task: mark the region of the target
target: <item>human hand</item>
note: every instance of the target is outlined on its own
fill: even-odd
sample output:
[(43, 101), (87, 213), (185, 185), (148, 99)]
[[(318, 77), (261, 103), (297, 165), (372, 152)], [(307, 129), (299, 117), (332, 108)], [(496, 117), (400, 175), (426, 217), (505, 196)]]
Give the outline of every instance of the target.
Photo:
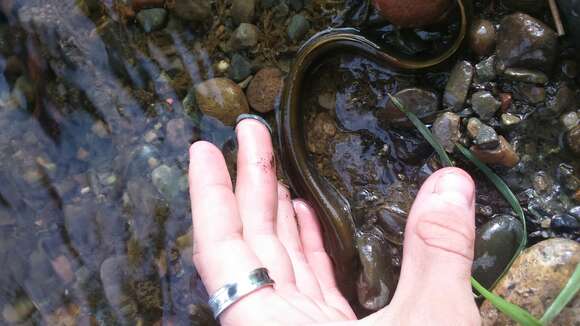
[(275, 161), (269, 129), (256, 120), (247, 119), (240, 122), (236, 129), (239, 144), (236, 188), (235, 192), (220, 150), (206, 142), (197, 142), (190, 147), (189, 185), (192, 204), (194, 239), (194, 263), (208, 292), (212, 294), (226, 284), (244, 277), (257, 268), (267, 267), (276, 286), (262, 288), (247, 295), (228, 308), (220, 317), (221, 325), (306, 325), (321, 324), (344, 325), (358, 324), (363, 325), (475, 325), (480, 323), (479, 314), (471, 291), (470, 280), (474, 241), (474, 183), (467, 173), (458, 169), (443, 169), (433, 174), (422, 187), (410, 212), (405, 233), (404, 252), (401, 276), (394, 298), (389, 306), (359, 322), (345, 299), (338, 290), (333, 273), (332, 263), (323, 246), (321, 230), (313, 210), (303, 200), (292, 200), (288, 188), (277, 182)]

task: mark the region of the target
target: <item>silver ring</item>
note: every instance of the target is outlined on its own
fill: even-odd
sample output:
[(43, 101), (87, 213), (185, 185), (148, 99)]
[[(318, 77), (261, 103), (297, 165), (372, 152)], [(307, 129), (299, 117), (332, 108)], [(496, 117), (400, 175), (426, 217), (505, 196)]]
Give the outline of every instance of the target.
[(213, 314), (216, 319), (229, 307), (245, 296), (267, 286), (272, 286), (276, 283), (270, 277), (266, 268), (258, 268), (249, 273), (246, 277), (235, 282), (229, 283), (216, 291), (210, 298), (208, 304), (213, 313)]

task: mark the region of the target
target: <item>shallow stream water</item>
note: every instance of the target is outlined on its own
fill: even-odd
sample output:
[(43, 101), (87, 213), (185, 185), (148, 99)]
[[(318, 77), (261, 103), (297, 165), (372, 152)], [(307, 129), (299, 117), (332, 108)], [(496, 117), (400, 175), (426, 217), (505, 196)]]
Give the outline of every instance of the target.
[[(0, 261), (0, 324), (45, 325), (214, 325), (205, 303), (208, 299), (191, 261), (191, 219), (187, 185), (188, 145), (199, 139), (209, 140), (222, 149), (233, 171), (236, 146), (232, 127), (204, 115), (187, 98), (191, 86), (212, 77), (233, 76), (217, 65), (224, 60), (234, 69), (233, 53), (224, 46), (234, 28), (228, 0), (211, 1), (211, 23), (200, 24), (178, 19), (170, 9), (162, 28), (148, 33), (136, 22), (135, 13), (146, 7), (163, 7), (165, 1), (135, 1), (91, 0), (9, 0), (0, 2)], [(359, 227), (380, 223), (394, 245), (401, 242), (406, 213), (421, 181), (437, 167), (430, 148), (413, 130), (382, 125), (372, 113), (385, 104), (386, 94), (410, 86), (425, 86), (442, 93), (450, 70), (419, 76), (400, 76), (349, 54), (332, 57), (315, 72), (322, 76), (302, 101), (313, 110), (305, 119), (323, 138), (312, 151), (312, 162), (350, 199)], [(517, 145), (524, 163), (515, 169), (497, 169), (517, 193), (526, 209), (532, 241), (557, 236), (578, 239), (578, 230), (545, 228), (545, 220), (579, 208), (570, 194), (578, 189), (578, 161), (562, 145), (563, 132), (557, 119), (542, 121), (529, 120), (506, 132)], [(273, 9), (257, 9), (255, 24), (264, 32), (257, 47), (240, 51), (250, 64), (250, 75), (271, 64), (286, 72), (298, 47), (309, 35), (333, 25), (356, 26), (363, 15), (363, 1), (347, 1), (321, 6), (322, 1), (307, 1), (280, 18)], [(493, 215), (510, 210), (474, 170), (482, 189), (478, 201), (478, 223), (483, 223)], [(290, 40), (285, 32), (291, 16), (299, 11), (310, 18), (309, 33), (299, 40)], [(540, 193), (533, 187), (535, 176), (541, 172), (550, 182)], [(331, 108), (321, 108), (319, 98), (330, 93)], [(400, 265), (400, 246), (393, 246), (393, 265)], [(532, 109), (521, 103), (522, 116)], [(273, 112), (264, 116), (274, 124)], [(245, 87), (248, 79), (235, 80)]]

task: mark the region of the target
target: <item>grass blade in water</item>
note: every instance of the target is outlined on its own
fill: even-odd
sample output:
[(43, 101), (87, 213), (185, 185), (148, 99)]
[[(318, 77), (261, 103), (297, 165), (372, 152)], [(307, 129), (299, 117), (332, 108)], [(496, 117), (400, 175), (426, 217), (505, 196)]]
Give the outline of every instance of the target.
[(499, 310), (510, 318), (524, 326), (540, 326), (543, 324), (528, 312), (520, 307), (511, 303), (500, 297), (490, 292), (486, 289), (473, 278), (471, 278), (471, 283), (474, 288), (484, 297), (489, 301)]
[(553, 320), (576, 295), (580, 289), (580, 264), (578, 264), (572, 276), (568, 281), (564, 288), (548, 309), (546, 311), (540, 321), (541, 321), (543, 325), (549, 325)]
[(387, 94), (397, 109), (403, 112), (418, 130), (434, 149), (437, 153), (441, 162), (444, 166), (449, 167), (453, 166), (453, 164), (449, 157), (440, 143), (436, 140), (431, 132), (419, 118), (413, 113), (407, 110), (401, 102), (395, 97), (390, 94)]

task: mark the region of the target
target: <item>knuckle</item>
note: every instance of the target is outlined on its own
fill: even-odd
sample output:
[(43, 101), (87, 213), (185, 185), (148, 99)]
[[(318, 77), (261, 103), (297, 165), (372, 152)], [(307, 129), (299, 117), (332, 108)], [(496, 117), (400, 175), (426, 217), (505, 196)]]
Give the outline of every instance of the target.
[(458, 214), (451, 212), (435, 212), (429, 213), (419, 217), (416, 227), (416, 233), (421, 240), (429, 247), (447, 252), (464, 258), (472, 261), (474, 253), (475, 230), (466, 223), (463, 217)]

